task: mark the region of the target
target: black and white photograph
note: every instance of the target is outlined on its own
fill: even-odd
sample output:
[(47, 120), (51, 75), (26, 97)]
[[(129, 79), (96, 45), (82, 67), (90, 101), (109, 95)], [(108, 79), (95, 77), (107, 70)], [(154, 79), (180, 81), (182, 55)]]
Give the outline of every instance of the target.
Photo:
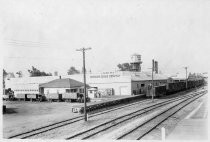
[(99, 141), (114, 140), (181, 141), (208, 141), (209, 134), (208, 121), (209, 98), (208, 93), (208, 76), (210, 49), (210, 0), (205, 0), (0, 0), (0, 41), (2, 62), (1, 75), (1, 105), (2, 109), (1, 116), (1, 141), (24, 141), (33, 140), (38, 141), (59, 140), (66, 141), (77, 140)]

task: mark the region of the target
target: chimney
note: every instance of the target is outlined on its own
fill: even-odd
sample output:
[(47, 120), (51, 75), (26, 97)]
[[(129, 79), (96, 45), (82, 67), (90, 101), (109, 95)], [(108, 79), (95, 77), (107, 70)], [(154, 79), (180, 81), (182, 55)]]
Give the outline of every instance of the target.
[(158, 63), (159, 62), (155, 61), (155, 73), (159, 74), (158, 73)]

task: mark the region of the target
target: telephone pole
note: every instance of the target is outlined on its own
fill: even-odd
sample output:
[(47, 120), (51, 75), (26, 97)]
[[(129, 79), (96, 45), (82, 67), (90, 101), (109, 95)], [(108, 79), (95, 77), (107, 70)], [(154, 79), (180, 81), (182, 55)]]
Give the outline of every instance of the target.
[(152, 61), (152, 102), (154, 102), (154, 81), (153, 77), (154, 67), (154, 58)]
[(82, 51), (83, 55), (83, 68), (84, 82), (84, 115), (85, 121), (87, 121), (87, 117), (86, 106), (86, 97), (87, 96), (86, 92), (87, 94), (86, 89), (86, 76), (85, 61), (85, 52), (86, 50), (90, 50), (92, 48), (88, 47), (90, 48), (84, 48), (84, 47), (80, 49), (75, 50), (78, 51)]
[(188, 86), (187, 81), (188, 80), (187, 77), (187, 71), (188, 67), (184, 67), (186, 71), (186, 90)]
[(148, 69), (152, 69), (152, 81), (151, 85), (152, 89), (152, 102), (154, 102), (154, 62), (155, 62), (153, 58), (152, 63), (152, 68), (148, 68)]

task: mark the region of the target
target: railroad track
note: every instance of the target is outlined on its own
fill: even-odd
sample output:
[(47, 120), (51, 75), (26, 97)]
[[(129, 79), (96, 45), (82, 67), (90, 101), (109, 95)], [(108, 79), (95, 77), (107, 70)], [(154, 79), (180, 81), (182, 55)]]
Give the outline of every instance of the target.
[[(196, 93), (184, 96), (183, 96), (173, 99), (160, 103), (146, 107), (136, 111), (119, 117), (107, 122), (101, 124), (97, 126), (93, 127), (89, 129), (72, 135), (67, 138), (66, 139), (66, 140), (75, 139), (82, 139), (97, 138), (98, 135), (102, 136), (102, 137), (99, 138), (103, 138), (103, 135), (102, 133), (106, 131), (107, 130), (113, 129), (115, 127), (120, 125), (121, 124), (128, 122), (133, 119), (140, 117), (158, 109), (162, 107), (176, 102), (179, 101), (180, 101), (172, 107), (177, 106), (182, 103), (188, 100), (197, 96), (197, 97), (201, 97), (204, 93), (204, 91), (202, 91)], [(115, 139), (121, 139), (121, 136), (120, 136)], [(115, 137), (118, 133), (118, 132), (113, 135)], [(109, 139), (110, 137), (109, 135), (108, 137), (104, 137)], [(123, 135), (122, 139), (124, 137)]]
[(129, 131), (126, 132), (122, 135), (116, 138), (119, 139), (126, 139), (135, 140), (139, 140), (141, 139), (152, 131), (158, 126), (163, 123), (163, 122), (171, 117), (176, 113), (180, 111), (180, 110), (188, 105), (199, 98), (203, 96), (207, 92), (204, 92), (200, 94), (199, 95), (192, 98), (186, 100), (178, 104), (168, 108), (156, 115), (148, 119), (148, 120), (134, 128)]
[[(83, 120), (83, 116), (80, 116), (76, 117), (69, 119), (58, 122), (44, 126), (39, 128), (33, 129), (33, 130), (21, 133), (8, 137), (10, 140), (11, 138), (24, 139), (29, 138), (36, 135), (50, 131), (64, 126), (72, 124), (76, 122), (81, 121)], [(89, 118), (93, 117), (110, 112), (120, 109), (122, 109), (126, 107), (126, 108), (128, 107), (132, 107), (138, 104), (145, 103), (149, 101), (151, 101), (146, 99), (147, 100), (140, 101), (133, 103), (117, 107), (97, 113), (89, 115)], [(183, 95), (182, 97), (184, 97)], [(176, 99), (175, 97), (174, 99)]]
[[(84, 117), (82, 114), (81, 116), (79, 116), (65, 120), (61, 121), (51, 124), (45, 126), (30, 130), (30, 131), (25, 132), (21, 133), (8, 137), (8, 139), (16, 138), (19, 139), (24, 139), (43, 133), (48, 132), (48, 131), (68, 125), (72, 124), (76, 122), (81, 121), (85, 118)], [(113, 108), (99, 112), (92, 114), (90, 112), (89, 118), (97, 116), (103, 114), (111, 112), (117, 110), (129, 107), (133, 107), (135, 105), (148, 102), (149, 100), (150, 99), (147, 99), (143, 100), (129, 104), (128, 104), (121, 106)]]

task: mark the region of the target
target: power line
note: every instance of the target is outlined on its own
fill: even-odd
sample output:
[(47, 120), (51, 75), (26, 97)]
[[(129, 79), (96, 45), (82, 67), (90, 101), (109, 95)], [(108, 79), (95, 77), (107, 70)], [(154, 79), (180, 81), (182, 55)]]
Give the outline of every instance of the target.
[[(46, 59), (50, 60), (54, 59), (63, 60), (69, 60), (69, 58), (61, 58), (55, 57), (57, 58), (53, 57), (52, 58), (46, 57), (13, 57), (9, 56), (11, 57), (5, 57), (3, 58), (16, 59), (30, 59), (41, 60)], [(73, 60), (75, 59), (70, 59)]]
[(10, 45), (14, 46), (18, 46), (27, 47), (28, 48), (29, 47), (44, 48), (51, 48), (49, 44), (49, 43), (34, 42), (32, 41), (26, 41), (12, 40), (4, 40), (7, 42), (5, 43), (9, 45), (12, 46)]
[(29, 41), (17, 40), (13, 39), (5, 39), (5, 41), (10, 42), (23, 43), (37, 44), (50, 44), (45, 42)]
[(49, 45), (32, 45), (28, 44), (27, 46), (27, 44), (17, 43), (8, 42), (7, 45), (12, 46), (19, 46), (29, 48), (29, 47), (36, 48), (52, 48), (50, 47), (46, 47)]

